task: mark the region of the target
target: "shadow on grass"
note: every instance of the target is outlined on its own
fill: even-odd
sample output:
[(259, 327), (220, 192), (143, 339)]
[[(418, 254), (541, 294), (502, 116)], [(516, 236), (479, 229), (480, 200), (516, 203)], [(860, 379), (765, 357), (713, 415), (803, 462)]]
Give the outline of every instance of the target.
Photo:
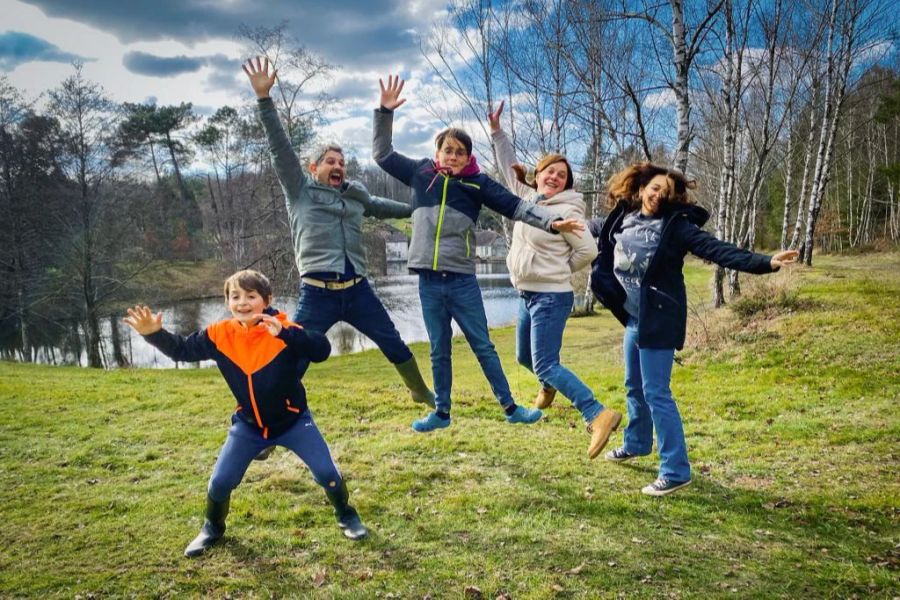
[[(327, 554), (320, 555), (321, 548), (326, 546), (330, 550), (344, 550), (338, 555), (361, 555), (364, 560), (375, 561), (397, 573), (410, 572), (416, 563), (416, 554), (401, 544), (384, 535), (375, 527), (365, 521), (369, 530), (369, 535), (361, 540), (348, 540), (327, 511), (328, 524), (316, 522), (316, 538), (305, 537), (292, 539), (292, 528), (273, 524), (267, 534), (283, 538), (296, 551), (302, 552), (307, 551), (316, 556), (306, 561), (309, 567), (320, 563), (320, 558), (327, 558)], [(283, 560), (284, 548), (264, 543), (253, 543), (232, 528), (219, 543), (202, 556), (184, 560), (195, 561), (202, 566), (204, 559), (214, 558), (218, 554), (227, 553), (238, 563), (253, 565), (255, 571), (262, 575), (268, 571), (274, 573), (284, 568)], [(255, 523), (246, 523), (246, 525), (258, 525)]]

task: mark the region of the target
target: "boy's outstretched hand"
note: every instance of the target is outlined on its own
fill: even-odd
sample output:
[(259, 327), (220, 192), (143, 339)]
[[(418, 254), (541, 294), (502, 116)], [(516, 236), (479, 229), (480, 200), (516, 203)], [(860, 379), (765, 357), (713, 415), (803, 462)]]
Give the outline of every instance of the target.
[(283, 327), (280, 321), (276, 318), (270, 315), (262, 314), (258, 314), (253, 317), (260, 319), (258, 326), (265, 327), (272, 337), (277, 337), (281, 331)]
[(389, 110), (394, 110), (407, 101), (399, 97), (404, 85), (405, 81), (400, 79), (399, 75), (394, 76), (388, 75), (388, 86), (385, 85), (382, 79), (378, 79), (381, 91), (380, 102), (381, 106)]
[(269, 61), (267, 57), (258, 57), (249, 59), (241, 66), (249, 79), (253, 89), (259, 99), (270, 97), (270, 92), (276, 80), (276, 72), (273, 68), (270, 76), (269, 71)]
[(579, 219), (569, 218), (571, 219), (558, 220), (551, 223), (551, 227), (555, 230), (562, 233), (574, 233), (577, 237), (581, 237), (581, 233), (585, 230), (584, 224)]
[(772, 257), (770, 264), (773, 269), (777, 270), (786, 264), (794, 263), (799, 255), (799, 252), (795, 250), (790, 250), (777, 253)]
[(145, 305), (140, 305), (127, 309), (128, 316), (122, 320), (129, 325), (138, 333), (143, 336), (149, 335), (162, 329), (162, 313), (153, 314), (150, 308)]

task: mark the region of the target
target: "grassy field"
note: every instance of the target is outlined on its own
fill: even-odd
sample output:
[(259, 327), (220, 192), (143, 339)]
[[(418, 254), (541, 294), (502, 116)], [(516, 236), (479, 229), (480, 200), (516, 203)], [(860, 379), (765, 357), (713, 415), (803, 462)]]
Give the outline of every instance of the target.
[[(321, 492), (295, 457), (281, 449), (267, 462), (254, 464), (234, 495), (225, 542), (198, 560), (183, 559), (181, 550), (199, 529), (206, 483), (234, 405), (216, 370), (90, 370), (0, 363), (0, 596), (49, 598), (168, 597), (255, 598), (897, 598), (900, 571), (900, 255), (818, 257), (816, 266), (744, 282), (746, 295), (738, 314), (728, 309), (710, 312), (702, 304), (711, 267), (692, 261), (687, 272), (694, 299), (689, 348), (679, 354), (672, 385), (684, 417), (695, 485), (662, 500), (638, 493), (656, 475), (654, 455), (624, 466), (586, 458), (588, 438), (577, 413), (561, 397), (537, 426), (508, 426), (464, 341), (455, 342), (454, 424), (429, 436), (413, 433), (408, 424), (423, 412), (406, 398), (395, 372), (377, 351), (336, 358), (313, 368), (306, 378), (312, 409), (352, 489), (352, 498), (373, 534), (358, 544), (343, 539)], [(624, 411), (619, 324), (605, 314), (570, 320), (562, 358), (611, 406)], [(536, 391), (534, 377), (515, 364), (512, 328), (492, 334), (517, 397), (528, 403)], [(427, 347), (415, 345), (420, 364), (428, 365)]]

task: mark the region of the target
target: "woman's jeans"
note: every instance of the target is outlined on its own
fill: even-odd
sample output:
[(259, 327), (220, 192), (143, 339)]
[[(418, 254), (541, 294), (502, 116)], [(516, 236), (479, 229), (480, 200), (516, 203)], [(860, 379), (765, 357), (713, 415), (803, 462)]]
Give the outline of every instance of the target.
[(555, 388), (573, 403), (582, 415), (585, 422), (590, 424), (604, 408), (596, 399), (592, 391), (571, 371), (560, 364), (560, 352), (565, 326), (574, 302), (574, 292), (540, 292), (522, 291), (520, 300), (516, 334), (517, 361), (536, 375), (543, 386)]
[(649, 454), (652, 448), (653, 432), (655, 427), (660, 460), (659, 477), (674, 481), (686, 481), (692, 479), (681, 418), (670, 389), (670, 383), (675, 349), (641, 349), (638, 345), (638, 321), (631, 316), (626, 327), (623, 346), (624, 353), (626, 398), (629, 421), (624, 431), (624, 450), (630, 454), (639, 455)]
[(474, 274), (463, 274), (443, 272), (424, 271), (419, 273), (419, 291), (424, 320), (430, 343), (436, 410), (449, 413), (451, 406), (450, 396), (452, 381), (451, 346), (452, 338), (451, 319), (456, 321), (477, 358), (494, 394), (501, 406), (506, 407), (514, 402), (508, 383), (495, 348), (489, 337), (487, 321), (480, 289)]
[(273, 438), (265, 439), (258, 431), (235, 415), (232, 416), (232, 425), (229, 430), (227, 439), (220, 452), (208, 485), (208, 494), (214, 501), (223, 502), (229, 498), (231, 493), (240, 483), (250, 463), (262, 450), (271, 446), (283, 446), (294, 452), (308, 467), (315, 481), (324, 488), (334, 488), (341, 482), (341, 474), (331, 455), (330, 450), (315, 423), (309, 410), (299, 415), (295, 424), (285, 432)]

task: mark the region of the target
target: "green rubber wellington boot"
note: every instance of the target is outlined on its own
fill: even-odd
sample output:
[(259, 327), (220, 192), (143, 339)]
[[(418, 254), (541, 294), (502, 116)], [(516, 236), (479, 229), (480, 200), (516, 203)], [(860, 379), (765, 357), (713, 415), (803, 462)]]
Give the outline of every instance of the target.
[(348, 502), (350, 496), (345, 483), (342, 479), (340, 484), (334, 488), (326, 488), (326, 496), (334, 508), (338, 525), (342, 530), (345, 536), (354, 541), (359, 540), (367, 536), (368, 532), (366, 528), (362, 523), (356, 510)]
[(200, 555), (215, 544), (223, 537), (226, 528), (225, 521), (229, 510), (230, 498), (222, 502), (217, 502), (207, 495), (207, 502), (205, 520), (200, 532), (190, 543), (185, 549), (184, 554), (187, 557), (195, 557)]
[(435, 408), (435, 395), (428, 387), (424, 381), (414, 356), (407, 361), (394, 365), (406, 386), (410, 391), (413, 401)]

